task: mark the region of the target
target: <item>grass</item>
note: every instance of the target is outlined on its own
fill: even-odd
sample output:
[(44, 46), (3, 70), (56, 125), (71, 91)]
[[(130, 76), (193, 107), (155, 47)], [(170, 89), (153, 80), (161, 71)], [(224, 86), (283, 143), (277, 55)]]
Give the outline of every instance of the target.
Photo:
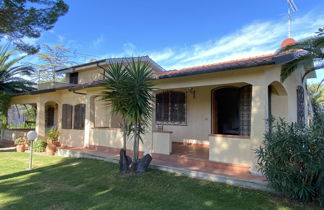
[(0, 152), (0, 209), (7, 209), (129, 209), (251, 209), (315, 209), (320, 207), (313, 205), (307, 206), (278, 196), (263, 192), (206, 181), (199, 180), (155, 170), (149, 170), (147, 174), (119, 176), (118, 165), (97, 160), (53, 157), (34, 155), (34, 170), (30, 171), (25, 170), (28, 165), (28, 153)]

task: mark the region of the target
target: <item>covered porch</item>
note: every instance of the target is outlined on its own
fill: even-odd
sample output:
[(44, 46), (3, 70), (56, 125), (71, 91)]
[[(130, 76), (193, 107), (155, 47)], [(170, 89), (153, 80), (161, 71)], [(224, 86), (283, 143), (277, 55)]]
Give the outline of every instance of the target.
[(184, 157), (194, 158), (222, 163), (234, 164), (251, 167), (252, 171), (256, 163), (254, 149), (258, 147), (262, 144), (263, 136), (267, 128), (266, 119), (271, 115), (277, 117), (287, 118), (288, 102), (287, 92), (281, 83), (276, 81), (268, 84), (267, 83), (259, 84), (251, 81), (249, 82), (243, 82), (223, 83), (215, 85), (195, 86), (193, 82), (191, 85), (182, 86), (178, 84), (171, 88), (163, 89), (156, 92), (156, 104), (154, 116), (154, 134), (161, 137), (153, 139), (153, 146), (164, 143), (169, 150), (165, 151), (159, 151), (152, 149), (155, 153), (177, 155)]

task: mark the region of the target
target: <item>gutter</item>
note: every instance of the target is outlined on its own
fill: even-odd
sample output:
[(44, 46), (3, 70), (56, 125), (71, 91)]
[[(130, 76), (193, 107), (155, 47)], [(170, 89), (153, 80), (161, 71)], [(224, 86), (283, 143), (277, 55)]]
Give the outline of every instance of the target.
[(68, 89), (70, 90), (68, 91), (71, 91), (75, 94), (84, 95), (88, 95), (86, 93), (78, 92), (75, 90)]

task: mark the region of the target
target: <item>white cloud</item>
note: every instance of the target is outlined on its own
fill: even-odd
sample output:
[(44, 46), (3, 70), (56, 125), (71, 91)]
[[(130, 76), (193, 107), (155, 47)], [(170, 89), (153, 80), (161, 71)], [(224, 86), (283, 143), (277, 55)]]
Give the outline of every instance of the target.
[(102, 45), (104, 41), (104, 37), (105, 36), (101, 35), (99, 36), (92, 42), (92, 46), (94, 49), (98, 49), (101, 48)]
[[(194, 44), (188, 47), (167, 47), (161, 50), (149, 51), (144, 51), (139, 49), (132, 43), (125, 43), (123, 47), (123, 52), (114, 55), (110, 54), (111, 57), (137, 56), (148, 55), (166, 69), (168, 70), (181, 68), (191, 66), (242, 58), (266, 54), (274, 52), (279, 48), (280, 44), (287, 36), (287, 20), (284, 18), (278, 21), (253, 22), (241, 28), (230, 34), (227, 34), (222, 37)], [(294, 18), (292, 30), (292, 37), (298, 40), (314, 35), (318, 28), (323, 26), (324, 20), (324, 14), (314, 10), (302, 16)]]

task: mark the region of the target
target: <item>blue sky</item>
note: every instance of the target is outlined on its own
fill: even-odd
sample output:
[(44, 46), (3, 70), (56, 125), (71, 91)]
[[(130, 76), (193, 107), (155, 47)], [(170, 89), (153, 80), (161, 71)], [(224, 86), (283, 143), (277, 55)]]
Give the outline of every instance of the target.
[[(62, 44), (72, 49), (90, 56), (80, 62), (86, 62), (91, 57), (98, 58), (148, 55), (162, 66), (168, 70), (197, 65), (264, 54), (274, 52), (279, 46), (281, 41), (287, 37), (287, 5), (286, 0), (278, 0), (264, 1), (256, 0), (234, 1), (196, 0), (176, 1), (128, 0), (108, 1), (98, 0), (84, 1), (66, 0), (70, 7), (69, 11), (65, 16), (60, 18), (53, 29), (44, 33), (40, 39), (27, 41), (34, 43)], [(324, 25), (324, 0), (294, 0), (299, 10), (294, 15), (292, 37), (297, 40), (313, 35), (318, 28)], [(319, 77), (324, 77), (321, 73)]]

